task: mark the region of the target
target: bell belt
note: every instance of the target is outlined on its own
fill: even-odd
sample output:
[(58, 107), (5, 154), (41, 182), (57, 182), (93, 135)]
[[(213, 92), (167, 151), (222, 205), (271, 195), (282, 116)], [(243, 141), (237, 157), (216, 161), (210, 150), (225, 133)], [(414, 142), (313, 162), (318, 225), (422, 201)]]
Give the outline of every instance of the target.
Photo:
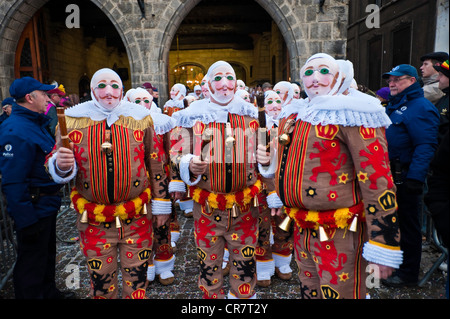
[[(102, 204), (91, 202), (84, 198), (74, 187), (70, 195), (71, 201), (75, 210), (82, 215), (85, 211), (87, 212), (88, 220), (94, 222), (113, 222), (117, 216), (122, 220), (131, 219), (140, 214), (145, 204), (149, 204), (151, 197), (151, 192), (149, 187), (144, 190), (140, 195), (133, 199), (116, 204)], [(145, 207), (143, 214), (145, 214)]]
[(355, 205), (347, 208), (341, 208), (333, 210), (315, 211), (294, 207), (284, 207), (286, 214), (295, 220), (296, 224), (301, 228), (316, 229), (320, 226), (332, 229), (339, 228), (343, 229), (352, 223), (353, 219), (356, 218), (361, 222), (365, 221), (364, 208), (363, 202), (360, 202)]
[(257, 178), (257, 181), (252, 185), (243, 189), (243, 190), (236, 192), (224, 194), (218, 193), (210, 192), (196, 186), (189, 186), (189, 194), (192, 199), (196, 202), (203, 206), (208, 202), (210, 208), (222, 210), (231, 209), (235, 203), (242, 209), (249, 206), (256, 195), (261, 193), (263, 189), (263, 184), (261, 180)]

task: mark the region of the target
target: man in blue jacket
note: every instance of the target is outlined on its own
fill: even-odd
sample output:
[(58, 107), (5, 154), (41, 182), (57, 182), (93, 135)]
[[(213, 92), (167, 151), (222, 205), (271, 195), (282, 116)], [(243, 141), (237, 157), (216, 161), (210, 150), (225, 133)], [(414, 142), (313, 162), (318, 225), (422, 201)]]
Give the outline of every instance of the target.
[(383, 78), (387, 80), (390, 91), (389, 103), (386, 107), (386, 111), (392, 122), (386, 132), (389, 156), (393, 175), (397, 188), (398, 217), (401, 235), (400, 246), (404, 253), (403, 258), (403, 263), (393, 276), (382, 282), (386, 285), (396, 287), (416, 285), (418, 279), (422, 247), (421, 220), (422, 194), (430, 162), (438, 145), (437, 140), (439, 121), (439, 114), (436, 107), (424, 97), (424, 92), (418, 81), (417, 70), (413, 66), (406, 64), (395, 66), (390, 72), (383, 74)]
[(13, 103), (11, 116), (1, 125), (0, 134), (0, 166), (2, 190), (7, 202), (7, 211), (14, 221), (17, 239), (17, 260), (14, 268), (13, 279), (16, 299), (62, 298), (66, 296), (57, 289), (55, 283), (56, 229), (56, 217), (61, 204), (61, 199), (58, 193), (62, 185), (56, 184), (47, 172), (44, 164), (47, 156), (53, 149), (55, 141), (48, 129), (49, 118), (45, 114), (49, 98), (45, 92), (55, 87), (51, 85), (45, 85), (30, 77), (24, 77), (13, 82), (10, 87), (10, 95), (17, 100)]

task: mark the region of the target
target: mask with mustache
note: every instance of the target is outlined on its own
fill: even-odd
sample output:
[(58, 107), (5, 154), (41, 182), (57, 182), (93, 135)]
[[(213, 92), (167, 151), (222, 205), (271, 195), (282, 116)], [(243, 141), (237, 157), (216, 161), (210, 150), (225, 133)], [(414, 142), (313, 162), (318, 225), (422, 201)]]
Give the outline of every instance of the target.
[(216, 103), (222, 105), (227, 105), (234, 97), (236, 90), (236, 78), (234, 70), (230, 64), (226, 62), (222, 61), (217, 61), (210, 67), (207, 74), (209, 91), (211, 100)]
[(328, 95), (332, 95), (336, 93), (338, 88), (337, 81), (341, 82), (339, 74), (339, 67), (335, 59), (326, 54), (317, 54), (309, 58), (305, 65), (302, 67), (300, 75), (302, 79), (306, 92), (309, 98), (312, 99), (317, 96)]
[(119, 105), (122, 98), (123, 90), (123, 85), (121, 80), (117, 73), (110, 69), (105, 68), (97, 71), (93, 76), (91, 80), (91, 96), (96, 106), (104, 110), (108, 111), (112, 110)]

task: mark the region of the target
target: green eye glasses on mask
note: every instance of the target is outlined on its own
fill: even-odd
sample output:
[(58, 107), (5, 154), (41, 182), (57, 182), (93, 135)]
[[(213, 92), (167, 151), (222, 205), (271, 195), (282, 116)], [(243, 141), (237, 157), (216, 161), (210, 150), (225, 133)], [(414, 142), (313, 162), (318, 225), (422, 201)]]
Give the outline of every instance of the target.
[[(223, 77), (225, 77), (225, 76), (218, 76), (220, 75), (214, 77), (214, 81), (218, 81), (217, 82), (222, 80)], [(232, 75), (227, 75), (229, 76), (226, 76), (226, 79), (231, 81), (235, 79), (234, 78)]]
[[(134, 103), (138, 104), (142, 101), (138, 99), (134, 101), (136, 102)], [(147, 99), (143, 100), (144, 103), (149, 103), (151, 102)]]
[(266, 103), (269, 104), (273, 104), (271, 103), (275, 102), (279, 104), (281, 104), (281, 100), (275, 100), (277, 101), (270, 100)]
[(319, 70), (309, 69), (304, 72), (305, 77), (306, 76), (310, 76), (316, 71), (318, 71), (323, 75), (329, 74), (330, 70), (326, 68), (322, 68)]
[(121, 87), (118, 84), (114, 83), (113, 84), (99, 83), (97, 86), (97, 88), (104, 89), (102, 88), (106, 88), (107, 85), (109, 85), (114, 89), (118, 89)]

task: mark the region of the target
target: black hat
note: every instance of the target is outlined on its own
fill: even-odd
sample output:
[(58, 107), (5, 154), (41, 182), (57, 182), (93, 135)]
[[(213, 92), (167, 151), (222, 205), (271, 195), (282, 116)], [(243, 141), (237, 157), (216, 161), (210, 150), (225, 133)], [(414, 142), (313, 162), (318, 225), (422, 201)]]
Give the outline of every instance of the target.
[(420, 58), (421, 61), (424, 61), (428, 59), (436, 60), (442, 63), (443, 62), (449, 59), (449, 54), (445, 52), (432, 52), (425, 55)]

